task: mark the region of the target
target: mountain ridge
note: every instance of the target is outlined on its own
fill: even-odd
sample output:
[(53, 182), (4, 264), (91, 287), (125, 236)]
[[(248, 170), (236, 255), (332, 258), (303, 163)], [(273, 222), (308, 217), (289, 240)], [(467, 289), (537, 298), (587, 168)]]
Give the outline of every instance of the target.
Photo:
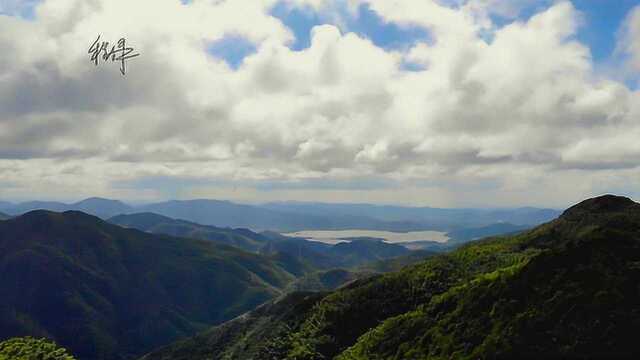
[(151, 349), (181, 337), (193, 334), (211, 325), (233, 318), (282, 293), (295, 276), (284, 269), (273, 259), (227, 246), (204, 241), (153, 234), (134, 229), (127, 229), (106, 222), (95, 216), (78, 211), (59, 213), (43, 210), (35, 210), (0, 223), (0, 339), (28, 335), (50, 338), (71, 351), (81, 359), (122, 360), (134, 358)]
[(557, 210), (532, 208), (496, 209), (444, 209), (424, 207), (407, 207), (367, 204), (293, 203), (270, 203), (258, 205), (237, 204), (230, 201), (202, 199), (188, 200), (174, 200), (135, 206), (128, 205), (121, 201), (95, 197), (72, 203), (34, 201), (15, 204), (4, 203), (1, 210), (11, 215), (19, 215), (32, 210), (41, 209), (54, 211), (79, 210), (107, 219), (117, 215), (144, 212), (152, 212), (169, 217), (217, 227), (249, 228), (255, 231), (272, 230), (287, 232), (306, 230), (324, 230), (359, 229), (397, 231), (402, 232), (428, 230), (450, 231), (461, 228), (479, 227), (504, 222), (510, 222), (516, 225), (535, 225), (550, 220), (559, 214)]
[[(277, 320), (269, 314), (250, 314), (251, 324), (228, 323), (223, 327), (215, 327), (207, 331), (196, 345), (187, 341), (162, 348), (147, 355), (144, 360), (186, 359), (199, 360), (208, 352), (196, 350), (193, 346), (203, 346), (226, 359), (273, 359), (306, 360), (329, 359), (347, 360), (384, 359), (495, 359), (566, 358), (585, 359), (634, 358), (637, 348), (632, 329), (640, 328), (640, 242), (640, 205), (626, 198), (606, 196), (588, 200), (569, 208), (557, 219), (516, 235), (488, 238), (467, 244), (450, 253), (436, 256), (397, 272), (359, 280), (317, 299), (302, 312)], [(254, 339), (250, 348), (240, 349), (234, 339), (224, 343), (221, 338), (232, 339), (236, 336), (235, 327), (240, 326), (243, 332), (261, 333), (261, 318), (279, 322), (269, 325), (272, 331)]]

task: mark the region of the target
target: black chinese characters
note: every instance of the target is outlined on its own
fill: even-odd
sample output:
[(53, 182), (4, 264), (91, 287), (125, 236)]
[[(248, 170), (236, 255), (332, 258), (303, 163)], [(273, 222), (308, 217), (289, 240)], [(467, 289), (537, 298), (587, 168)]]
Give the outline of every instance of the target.
[(89, 49), (88, 54), (90, 54), (90, 61), (94, 63), (97, 66), (101, 58), (105, 62), (109, 61), (116, 62), (120, 62), (120, 73), (124, 76), (126, 72), (126, 61), (140, 55), (139, 53), (133, 53), (134, 48), (126, 46), (126, 42), (125, 38), (119, 39), (116, 44), (109, 48), (109, 41), (100, 41), (100, 34), (93, 43)]

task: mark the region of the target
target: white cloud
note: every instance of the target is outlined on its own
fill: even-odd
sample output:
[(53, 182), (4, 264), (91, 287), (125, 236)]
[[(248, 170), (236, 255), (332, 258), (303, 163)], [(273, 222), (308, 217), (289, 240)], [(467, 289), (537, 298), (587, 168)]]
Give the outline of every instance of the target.
[(617, 48), (618, 51), (623, 53), (628, 56), (630, 66), (635, 72), (640, 72), (640, 5), (638, 5), (629, 12), (620, 31), (620, 37)]
[[(501, 11), (503, 16), (514, 16), (520, 9), (501, 1), (470, 1), (455, 7), (436, 1), (351, 0), (351, 8), (365, 2), (385, 21), (428, 28), (435, 41), (418, 44), (405, 52), (383, 50), (365, 38), (328, 24), (313, 28), (310, 47), (301, 51), (291, 51), (292, 31), (268, 13), (275, 1), (198, 1), (186, 6), (177, 1), (73, 0), (46, 0), (37, 9), (33, 22), (0, 15), (0, 46), (13, 56), (0, 58), (0, 155), (12, 170), (0, 172), (0, 180), (13, 184), (3, 195), (44, 194), (53, 187), (62, 195), (82, 187), (88, 195), (129, 196), (139, 189), (113, 188), (112, 182), (155, 176), (209, 180), (302, 182), (320, 179), (331, 181), (360, 178), (385, 178), (400, 184), (402, 189), (376, 189), (328, 194), (319, 190), (279, 190), (269, 195), (254, 193), (256, 199), (277, 195), (318, 199), (339, 194), (347, 200), (370, 196), (374, 201), (416, 202), (463, 205), (465, 197), (475, 205), (498, 197), (497, 203), (527, 202), (517, 192), (529, 189), (547, 203), (576, 199), (598, 189), (593, 179), (618, 171), (637, 173), (640, 151), (633, 140), (640, 134), (638, 96), (623, 84), (595, 74), (588, 48), (573, 38), (580, 26), (580, 14), (566, 0), (545, 8), (526, 22), (515, 21), (501, 28), (491, 23), (487, 11)], [(98, 33), (112, 42), (124, 35), (142, 56), (129, 62), (126, 78), (119, 75), (117, 64), (90, 64), (87, 49)], [(255, 42), (257, 49), (236, 71), (205, 51), (207, 44), (232, 33)], [(288, 6), (306, 6), (328, 12), (330, 1), (290, 0)], [(211, 187), (192, 185), (181, 192), (186, 196), (221, 193)], [(496, 190), (473, 193), (474, 181), (496, 183)], [(403, 60), (426, 65), (424, 71), (402, 71)], [(561, 196), (551, 190), (582, 181), (586, 183)], [(636, 54), (633, 35), (625, 51)], [(141, 197), (163, 196), (150, 188)], [(86, 169), (81, 176), (63, 169)], [(492, 41), (485, 40), (484, 31), (492, 31)], [(502, 190), (512, 197), (496, 195)]]

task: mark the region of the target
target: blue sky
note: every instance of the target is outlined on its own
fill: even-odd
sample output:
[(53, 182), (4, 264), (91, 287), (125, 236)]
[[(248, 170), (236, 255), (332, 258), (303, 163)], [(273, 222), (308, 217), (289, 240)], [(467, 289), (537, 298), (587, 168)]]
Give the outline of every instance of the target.
[[(289, 46), (296, 51), (309, 47), (311, 29), (317, 25), (331, 23), (339, 26), (345, 31), (351, 31), (369, 39), (378, 46), (387, 49), (405, 49), (418, 41), (429, 40), (429, 34), (426, 30), (418, 28), (402, 28), (394, 24), (385, 23), (379, 16), (365, 5), (359, 7), (356, 16), (351, 15), (341, 0), (337, 0), (333, 10), (339, 12), (339, 21), (314, 11), (310, 8), (291, 7), (282, 2), (273, 7), (271, 13), (285, 24), (295, 34), (295, 41)], [(573, 5), (584, 14), (584, 23), (576, 38), (590, 47), (595, 64), (608, 62), (614, 54), (617, 32), (629, 11), (635, 6), (640, 4), (640, 0), (572, 0)], [(207, 50), (213, 55), (225, 59), (232, 68), (237, 68), (246, 56), (255, 52), (255, 46), (241, 37), (230, 35), (224, 39), (210, 45)], [(9, 12), (27, 18), (34, 18), (33, 8), (39, 0), (2, 0), (5, 5), (0, 7), (0, 12)], [(523, 9), (517, 20), (525, 20), (550, 4), (548, 0), (540, 0)], [(493, 16), (495, 24), (501, 25), (514, 20)], [(187, 5), (190, 0), (180, 0)]]
[[(426, 30), (418, 28), (402, 28), (394, 24), (385, 23), (379, 16), (365, 5), (360, 6), (355, 17), (343, 6), (338, 5), (339, 21), (316, 12), (309, 8), (294, 8), (281, 2), (272, 9), (271, 13), (285, 24), (295, 34), (295, 41), (289, 46), (296, 51), (309, 47), (310, 31), (316, 25), (329, 23), (337, 25), (345, 31), (354, 32), (369, 39), (378, 46), (387, 49), (406, 49), (417, 41), (429, 40), (429, 34)], [(617, 33), (626, 16), (633, 7), (640, 4), (640, 0), (571, 0), (575, 7), (584, 14), (584, 22), (577, 36), (578, 40), (590, 47), (595, 64), (609, 62), (614, 55)], [(230, 37), (213, 45), (209, 50), (215, 56), (222, 57), (234, 68), (240, 65), (244, 57), (254, 52), (256, 48), (246, 41), (237, 37)], [(537, 12), (549, 6), (549, 2), (543, 0), (523, 9), (517, 20), (524, 21)], [(493, 16), (494, 23), (500, 25), (514, 20)], [(410, 64), (406, 69), (411, 69)]]

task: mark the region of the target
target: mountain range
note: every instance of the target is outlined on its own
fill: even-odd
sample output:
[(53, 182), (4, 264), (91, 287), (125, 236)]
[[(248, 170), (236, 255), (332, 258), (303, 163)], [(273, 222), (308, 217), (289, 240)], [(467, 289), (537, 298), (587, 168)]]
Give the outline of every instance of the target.
[(533, 226), (552, 219), (559, 214), (558, 210), (533, 208), (497, 209), (443, 209), (424, 207), (407, 207), (364, 204), (290, 203), (272, 203), (260, 205), (248, 205), (216, 200), (175, 200), (135, 206), (120, 201), (95, 197), (72, 203), (34, 201), (15, 204), (6, 202), (0, 203), (0, 211), (10, 215), (19, 215), (32, 210), (47, 210), (59, 212), (73, 210), (82, 211), (106, 219), (117, 215), (148, 212), (205, 225), (220, 227), (247, 228), (257, 231), (270, 230), (282, 232), (290, 232), (304, 230), (327, 230), (356, 229), (398, 231), (403, 232), (409, 231), (430, 230), (450, 231), (462, 228), (475, 228), (500, 223), (508, 223), (520, 226)]
[(627, 198), (608, 195), (583, 201), (565, 211), (553, 221), (517, 234), (474, 241), (449, 253), (430, 257), (422, 262), (395, 272), (357, 280), (332, 292), (320, 293), (294, 293), (266, 304), (241, 317), (145, 355), (144, 360), (253, 359), (337, 360), (404, 359), (636, 359), (638, 355), (636, 332), (640, 325), (640, 205)]
[(302, 238), (289, 237), (271, 232), (257, 233), (247, 229), (239, 228), (235, 229), (227, 228), (221, 228), (189, 222), (151, 213), (138, 213), (126, 215), (119, 215), (106, 220), (114, 224), (156, 234), (162, 234), (210, 241), (215, 243), (230, 245), (251, 252), (269, 256), (286, 256), (295, 261), (296, 266), (302, 266), (307, 269), (323, 270), (335, 268), (352, 268), (370, 262), (388, 259), (408, 254), (410, 250), (400, 245), (387, 243), (379, 239), (364, 238), (333, 245), (312, 241)]
[[(259, 234), (247, 229), (216, 228), (148, 213), (115, 216), (108, 221), (79, 211), (52, 212), (45, 210), (35, 210), (0, 222), (0, 340), (18, 336), (47, 337), (68, 349), (80, 359), (131, 359), (155, 348), (235, 317), (269, 300), (298, 289), (331, 290), (347, 282), (373, 274), (375, 270), (361, 271), (354, 268), (370, 261), (380, 261), (411, 253), (406, 248), (374, 239), (331, 245), (273, 234)], [(288, 245), (296, 242), (300, 247), (314, 249), (317, 253), (302, 254)], [(321, 256), (326, 262), (315, 261), (314, 256)], [(348, 266), (355, 269), (334, 269)]]

